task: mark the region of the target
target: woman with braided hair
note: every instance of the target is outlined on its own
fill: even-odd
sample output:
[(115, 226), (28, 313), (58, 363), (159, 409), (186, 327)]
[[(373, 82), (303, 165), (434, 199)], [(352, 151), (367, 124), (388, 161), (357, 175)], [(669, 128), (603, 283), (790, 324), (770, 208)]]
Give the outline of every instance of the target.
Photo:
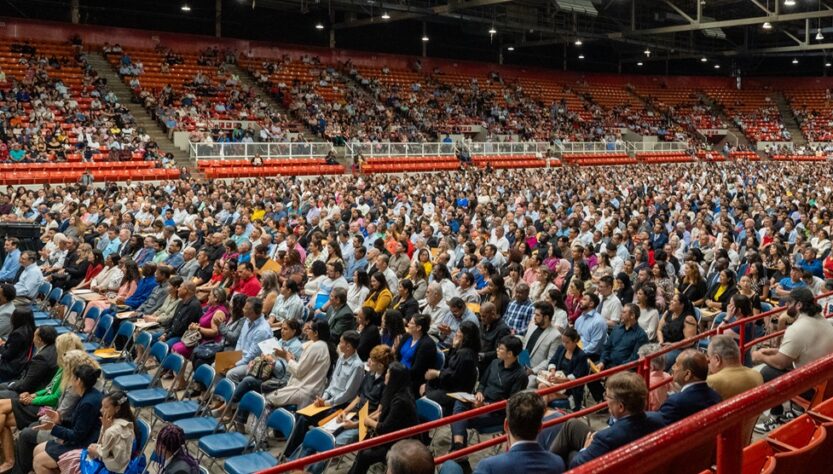
[(198, 461), (188, 452), (184, 433), (181, 428), (173, 424), (169, 424), (161, 429), (157, 436), (156, 445), (152, 460), (160, 465), (158, 474), (199, 474), (200, 470)]

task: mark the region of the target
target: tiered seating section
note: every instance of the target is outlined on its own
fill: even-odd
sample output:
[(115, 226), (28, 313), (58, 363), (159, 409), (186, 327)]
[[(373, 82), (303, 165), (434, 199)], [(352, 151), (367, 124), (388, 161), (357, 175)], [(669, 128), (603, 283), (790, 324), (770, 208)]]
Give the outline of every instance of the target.
[[(146, 108), (166, 129), (191, 131), (195, 140), (201, 141), (214, 131), (213, 140), (242, 141), (247, 132), (254, 141), (291, 141), (294, 135), (290, 122), (262, 101), (256, 99), (253, 91), (241, 84), (240, 78), (232, 74), (225, 62), (225, 55), (213, 48), (199, 53), (177, 52), (160, 46), (153, 50), (127, 49), (105, 52), (110, 63), (120, 74)], [(227, 129), (217, 131), (214, 122), (224, 120), (249, 120), (259, 122), (265, 134), (249, 130), (234, 131)]]
[(206, 160), (198, 162), (198, 168), (203, 171), (208, 179), (252, 177), (299, 176), (343, 174), (344, 168), (340, 165), (327, 165), (324, 158), (292, 158), (290, 159), (265, 159), (262, 166), (252, 166), (248, 160)]
[(624, 153), (591, 153), (587, 154), (564, 154), (562, 157), (562, 163), (583, 166), (614, 165), (622, 165), (637, 164), (637, 160)]
[(730, 117), (752, 143), (763, 141), (773, 142), (790, 141), (791, 137), (785, 128), (779, 111), (774, 98), (774, 94), (770, 91), (753, 88), (740, 90), (728, 88), (710, 88), (705, 91), (713, 100), (725, 109), (726, 115)]
[(813, 142), (833, 142), (833, 98), (830, 89), (816, 87), (814, 88), (793, 88), (785, 90), (785, 95), (789, 101), (794, 113), (800, 124), (802, 133), (807, 140)]
[[(382, 173), (448, 171), (460, 169), (461, 163), (455, 156), (436, 156), (432, 157), (370, 157), (362, 168), (362, 172), (371, 174)], [(490, 155), (488, 156), (477, 156), (473, 158), (473, 164), (479, 168), (490, 166), (494, 169), (529, 168), (542, 168), (547, 166), (547, 162), (534, 156), (526, 155)], [(557, 166), (559, 162), (551, 162), (550, 166)]]
[(803, 155), (794, 155), (792, 154), (788, 155), (778, 154), (772, 156), (771, 159), (775, 161), (801, 161), (818, 162), (822, 162), (827, 161), (827, 156)]
[(721, 129), (726, 128), (726, 124), (707, 106), (700, 99), (698, 90), (693, 88), (673, 87), (662, 84), (644, 84), (633, 86), (633, 90), (657, 111), (670, 119), (665, 123), (666, 128), (663, 132), (663, 139), (670, 141), (683, 141), (697, 134), (698, 129)]

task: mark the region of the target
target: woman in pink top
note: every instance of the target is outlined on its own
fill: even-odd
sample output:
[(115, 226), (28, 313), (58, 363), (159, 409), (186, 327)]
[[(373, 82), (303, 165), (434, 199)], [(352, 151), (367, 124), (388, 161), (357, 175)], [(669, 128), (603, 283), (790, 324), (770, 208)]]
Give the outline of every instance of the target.
[[(199, 344), (216, 343), (222, 341), (222, 336), (219, 329), (225, 322), (229, 312), (226, 306), (227, 296), (226, 291), (222, 288), (214, 288), (209, 295), (208, 302), (203, 314), (198, 323), (190, 323), (189, 330), (196, 329), (200, 331), (202, 337)], [(184, 375), (187, 369), (187, 362), (191, 357), (194, 347), (188, 347), (180, 341), (173, 344), (172, 351), (181, 355), (185, 358), (186, 362), (177, 377), (174, 387), (176, 391), (185, 389)]]
[(106, 299), (98, 300), (89, 302), (84, 313), (84, 332), (88, 334), (91, 333), (97, 321), (86, 317), (91, 308), (97, 308), (102, 312), (119, 301), (123, 301), (130, 297), (136, 290), (140, 276), (138, 267), (132, 259), (125, 259), (120, 263), (124, 276), (122, 280), (117, 293), (106, 293)]

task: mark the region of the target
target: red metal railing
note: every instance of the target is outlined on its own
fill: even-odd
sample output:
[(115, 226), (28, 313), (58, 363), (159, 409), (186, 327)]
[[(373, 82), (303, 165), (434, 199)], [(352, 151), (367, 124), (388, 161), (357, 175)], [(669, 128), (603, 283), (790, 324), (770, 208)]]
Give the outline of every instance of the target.
[[(749, 418), (757, 416), (764, 411), (816, 386), (822, 381), (833, 379), (833, 354), (815, 362), (794, 370), (767, 383), (698, 413), (569, 471), (575, 474), (626, 472), (633, 474), (652, 472), (664, 472), (663, 467), (669, 467), (676, 457), (694, 452), (705, 443), (714, 440), (716, 444), (717, 474), (741, 472), (743, 457), (742, 452), (743, 444), (741, 424)], [(808, 472), (812, 471), (813, 467), (808, 467)]]
[[(665, 346), (660, 350), (638, 360), (614, 367), (559, 385), (538, 390), (539, 394), (546, 395), (585, 385), (591, 382), (604, 379), (618, 372), (636, 369), (652, 390), (664, 384), (671, 383), (670, 379), (661, 384), (651, 386), (649, 382), (651, 362), (654, 358), (678, 349), (696, 348), (699, 341), (739, 327), (741, 355), (745, 352), (746, 348), (770, 338), (779, 336), (783, 331), (771, 334), (746, 343), (745, 325), (782, 312), (786, 309), (777, 307), (769, 311), (733, 322), (698, 334), (690, 338)], [(281, 464), (277, 466), (260, 472), (259, 474), (277, 474), (287, 472), (332, 458), (414, 436), (459, 421), (474, 418), (487, 413), (505, 409), (507, 401), (500, 401), (467, 411), (397, 431), (333, 449)], [(445, 461), (465, 456), (506, 442), (507, 438), (505, 434), (435, 458), (435, 463), (440, 464)], [(600, 403), (594, 406), (545, 422), (543, 426), (547, 427), (562, 423), (570, 419), (587, 415), (604, 408), (607, 403)], [(817, 296), (817, 300), (833, 296), (833, 291)], [(827, 314), (828, 319), (833, 314)]]

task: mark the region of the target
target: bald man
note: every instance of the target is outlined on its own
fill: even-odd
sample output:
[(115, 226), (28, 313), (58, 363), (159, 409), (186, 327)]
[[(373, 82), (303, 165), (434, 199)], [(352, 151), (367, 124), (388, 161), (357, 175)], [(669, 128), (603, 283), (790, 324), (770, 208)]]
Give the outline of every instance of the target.
[(680, 354), (672, 368), (672, 374), (674, 381), (682, 388), (679, 392), (668, 397), (658, 411), (650, 414), (652, 416), (659, 416), (666, 425), (672, 424), (702, 410), (714, 405), (722, 401), (721, 396), (706, 383), (709, 372), (709, 364), (706, 355), (694, 349), (687, 349)]

